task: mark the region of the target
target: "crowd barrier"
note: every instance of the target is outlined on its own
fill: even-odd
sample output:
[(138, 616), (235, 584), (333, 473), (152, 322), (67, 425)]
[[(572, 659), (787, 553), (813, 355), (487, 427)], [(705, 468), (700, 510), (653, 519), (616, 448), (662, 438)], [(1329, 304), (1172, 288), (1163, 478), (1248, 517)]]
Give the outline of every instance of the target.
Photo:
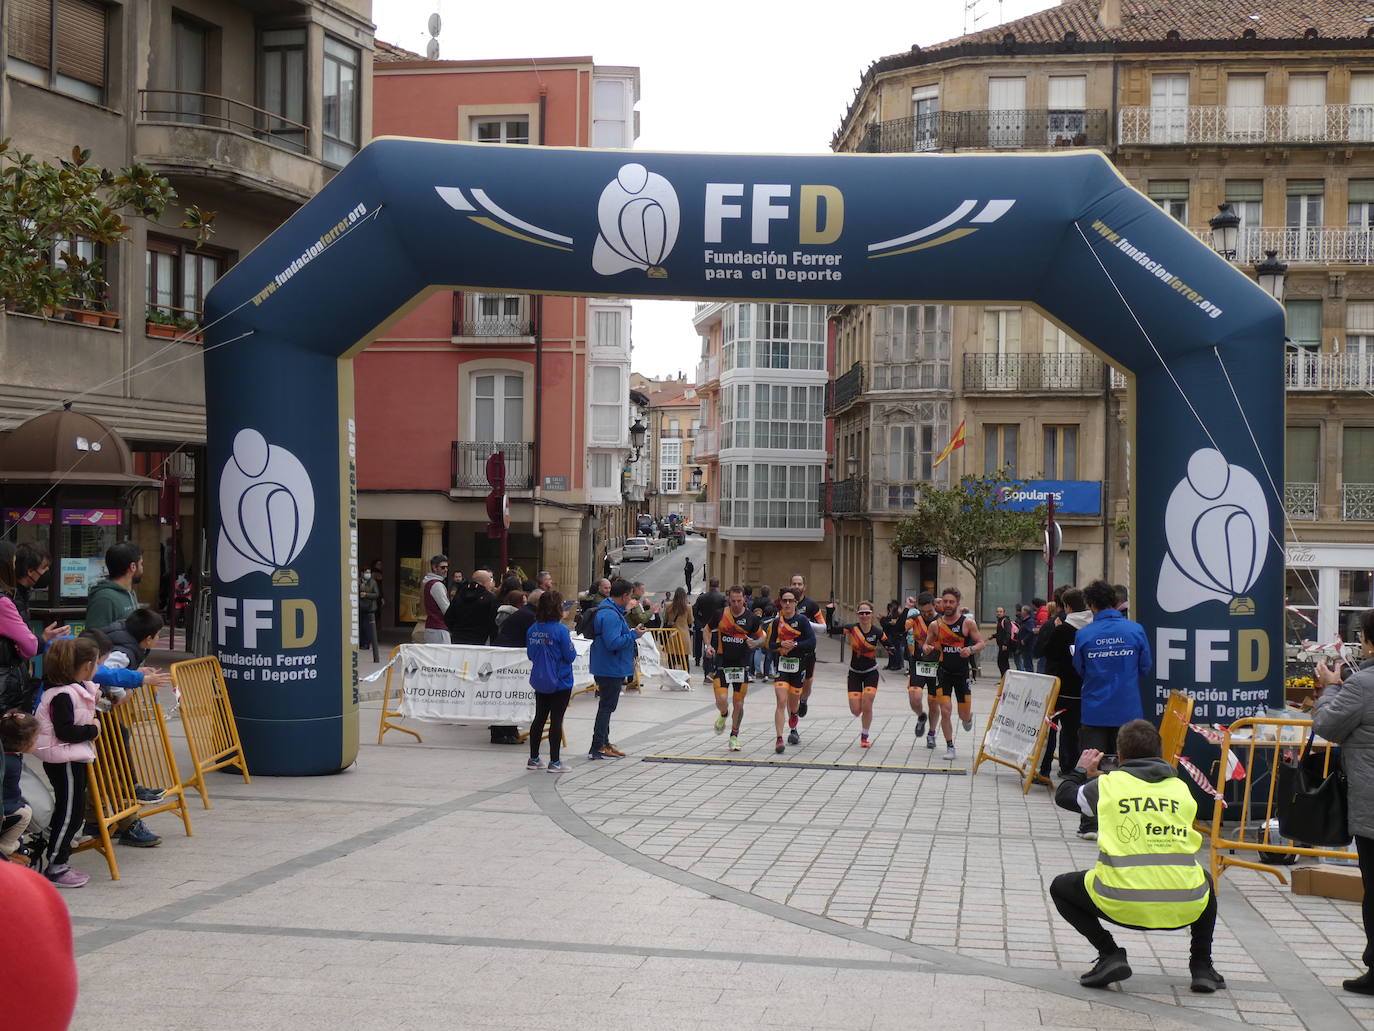
[(206, 809), (211, 807), (204, 774), (217, 770), (232, 767), (242, 774), (245, 783), (252, 783), (239, 737), (219, 658), (211, 656), (175, 663), (169, 669), (180, 696), (179, 710), (191, 758), (192, 770), (185, 786), (196, 788)]
[[(1228, 783), (1232, 798), (1220, 797), (1215, 800), (1210, 830), (1211, 871), (1214, 881), (1232, 865), (1272, 875), (1285, 885), (1288, 879), (1275, 863), (1262, 861), (1271, 857), (1308, 856), (1354, 861), (1357, 853), (1330, 848), (1313, 848), (1278, 838), (1275, 801), (1277, 782), (1274, 771), (1285, 758), (1297, 759), (1313, 729), (1311, 719), (1242, 718), (1220, 733), (1219, 745), (1223, 764), (1231, 751), (1244, 766), (1245, 779)], [(1335, 747), (1319, 739), (1313, 742), (1313, 754), (1321, 753), (1323, 774), (1329, 773)], [(1233, 852), (1256, 853), (1256, 861), (1237, 857)], [(1218, 783), (1225, 782), (1224, 765), (1218, 771)]]
[(1177, 767), (1177, 759), (1182, 753), (1189, 728), (1194, 705), (1193, 697), (1175, 689), (1170, 692), (1160, 725), (1161, 749), (1162, 756)]
[[(151, 687), (132, 690), (110, 710), (97, 715), (100, 733), (95, 743), (96, 757), (89, 770), (89, 808), (97, 833), (72, 851), (98, 850), (106, 860), (112, 880), (120, 879), (113, 837), (126, 824), (135, 819), (170, 811), (180, 814), (187, 836), (193, 834), (183, 784), (178, 770), (162, 710)], [(163, 791), (162, 800), (146, 805), (136, 800), (135, 784)]]
[[(687, 639), (674, 627), (667, 628), (649, 628), (648, 632), (654, 639), (659, 649), (662, 667), (691, 672), (690, 648)], [(634, 684), (637, 690), (641, 688), (641, 677), (638, 659), (635, 668)], [(660, 679), (660, 691), (668, 688)]]
[(413, 736), (418, 743), (424, 741), (418, 732), (392, 721), (404, 717), (399, 708), (402, 690), (398, 687), (393, 702), (392, 685), (393, 674), (397, 668), (397, 662), (400, 652), (400, 645), (392, 649), (386, 667), (385, 683), (381, 709), (378, 736), (378, 745), (382, 743), (386, 731), (395, 730)]

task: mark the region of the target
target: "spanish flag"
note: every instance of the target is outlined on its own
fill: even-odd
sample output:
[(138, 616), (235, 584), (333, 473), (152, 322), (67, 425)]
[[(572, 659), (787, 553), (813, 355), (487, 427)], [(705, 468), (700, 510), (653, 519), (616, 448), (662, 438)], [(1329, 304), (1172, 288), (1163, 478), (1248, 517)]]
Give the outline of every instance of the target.
[(942, 451), (934, 462), (933, 467), (937, 467), (951, 455), (953, 451), (964, 446), (965, 442), (965, 426), (966, 420), (961, 420), (949, 443)]

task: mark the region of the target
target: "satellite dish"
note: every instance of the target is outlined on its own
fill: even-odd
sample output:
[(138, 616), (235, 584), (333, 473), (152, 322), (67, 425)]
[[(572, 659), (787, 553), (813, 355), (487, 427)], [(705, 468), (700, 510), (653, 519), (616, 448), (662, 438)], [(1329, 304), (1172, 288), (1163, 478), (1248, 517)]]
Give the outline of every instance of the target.
[(442, 25), (440, 16), (437, 12), (430, 15), (428, 21), (428, 32), (433, 37), (437, 37), (440, 33)]
[(439, 42), (436, 38), (432, 38), (427, 42), (426, 53), (427, 59), (433, 61), (438, 59), (439, 55)]

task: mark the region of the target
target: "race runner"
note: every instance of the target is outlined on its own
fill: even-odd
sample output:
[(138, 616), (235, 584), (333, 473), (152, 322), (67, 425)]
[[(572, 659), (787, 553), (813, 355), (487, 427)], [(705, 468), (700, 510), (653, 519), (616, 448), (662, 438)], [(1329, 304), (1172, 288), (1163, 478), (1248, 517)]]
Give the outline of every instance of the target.
[[(824, 617), (820, 604), (806, 596), (806, 580), (801, 574), (795, 574), (791, 577), (790, 585), (797, 599), (796, 610), (797, 614), (803, 616), (813, 624), (824, 625)], [(800, 718), (806, 718), (815, 668), (816, 659), (814, 645), (805, 660), (805, 674), (800, 702), (795, 714)]]
[(952, 760), (956, 757), (950, 707), (951, 697), (957, 702), (961, 721), (965, 731), (972, 731), (971, 692), (969, 686), (969, 658), (984, 648), (984, 642), (975, 622), (960, 609), (961, 595), (957, 588), (947, 586), (941, 594), (942, 613), (929, 629), (927, 644), (938, 650), (940, 663), (935, 691), (931, 697), (931, 721), (933, 730), (935, 709), (939, 709), (947, 747), (945, 759)]
[[(906, 624), (909, 659), (908, 668), (908, 698), (911, 709), (918, 717), (914, 734), (918, 741), (928, 728), (924, 699), (928, 694), (931, 698), (932, 716), (934, 709), (934, 694), (938, 669), (938, 657), (934, 648), (927, 643), (930, 627), (937, 617), (934, 595), (926, 590), (916, 598), (917, 609), (909, 615)], [(933, 721), (926, 736), (926, 747), (933, 750), (937, 744)]]
[(779, 596), (780, 609), (768, 638), (768, 649), (777, 653), (777, 676), (774, 684), (776, 701), (775, 724), (777, 735), (775, 753), (782, 754), (785, 750), (783, 736), (784, 722), (790, 727), (788, 742), (794, 745), (801, 743), (797, 728), (799, 704), (803, 695), (808, 655), (814, 662), (815, 634), (809, 619), (797, 611), (799, 592), (789, 587), (782, 590)]
[(704, 654), (708, 659), (716, 657), (713, 686), (716, 704), (720, 714), (714, 724), (715, 734), (722, 733), (730, 711), (727, 707), (727, 692), (733, 690), (733, 716), (728, 751), (740, 751), (739, 735), (752, 662), (751, 650), (759, 648), (764, 644), (765, 636), (759, 616), (747, 610), (742, 587), (732, 586), (727, 593), (728, 604), (715, 626), (710, 627)]
[(877, 660), (877, 646), (894, 647), (884, 632), (874, 621), (873, 604), (867, 600), (859, 603), (856, 624), (841, 627), (852, 650), (847, 678), (847, 691), (851, 715), (861, 718), (860, 748), (870, 748), (870, 731), (873, 707), (880, 676)]

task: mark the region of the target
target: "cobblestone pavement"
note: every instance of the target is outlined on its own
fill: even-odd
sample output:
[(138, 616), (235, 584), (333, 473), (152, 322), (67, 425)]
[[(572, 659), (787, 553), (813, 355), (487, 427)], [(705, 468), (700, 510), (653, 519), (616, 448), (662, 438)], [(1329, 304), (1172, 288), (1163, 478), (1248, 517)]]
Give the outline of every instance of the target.
[[(844, 771), (641, 761), (654, 754), (772, 760), (771, 690), (759, 684), (748, 700), (742, 751), (731, 757), (711, 728), (710, 692), (647, 692), (622, 699), (613, 732), (629, 759), (592, 763), (584, 758), (594, 706), (590, 695), (572, 703), (565, 756), (574, 770), (560, 778), (523, 772), (523, 750), (488, 745), (484, 727), (421, 726), (423, 745), (392, 733), (384, 745), (364, 743), (358, 767), (335, 778), (211, 780), (213, 810), (193, 809), (195, 835), (187, 839), (168, 815), (149, 821), (168, 840), (156, 850), (120, 850), (122, 880), (109, 882), (100, 859), (86, 852), (74, 861), (94, 879), (65, 896), (73, 914), (83, 985), (75, 1028), (102, 1029), (129, 1021), (160, 1028), (563, 1028), (1006, 1028), (1374, 1028), (1374, 1010), (1338, 990), (1363, 948), (1357, 905), (1295, 896), (1257, 873), (1229, 871), (1221, 889), (1216, 961), (1231, 989), (1210, 997), (1187, 992), (1185, 934), (1120, 932), (1136, 975), (1118, 989), (1093, 993), (1075, 982), (1093, 955), (1054, 914), (1045, 890), (1053, 875), (1090, 864), (1096, 847), (1073, 836), (1074, 816), (1055, 809), (1042, 788), (1025, 797), (1013, 772), (993, 767), (954, 776), (971, 766), (973, 736), (960, 731), (952, 764), (914, 739), (901, 681), (891, 673), (880, 688), (873, 749), (860, 751), (836, 663), (822, 663), (801, 747), (787, 749), (786, 760), (935, 768), (933, 772)], [(375, 741), (376, 704), (364, 708), (363, 741)], [(974, 692), (980, 731), (991, 688)]]

